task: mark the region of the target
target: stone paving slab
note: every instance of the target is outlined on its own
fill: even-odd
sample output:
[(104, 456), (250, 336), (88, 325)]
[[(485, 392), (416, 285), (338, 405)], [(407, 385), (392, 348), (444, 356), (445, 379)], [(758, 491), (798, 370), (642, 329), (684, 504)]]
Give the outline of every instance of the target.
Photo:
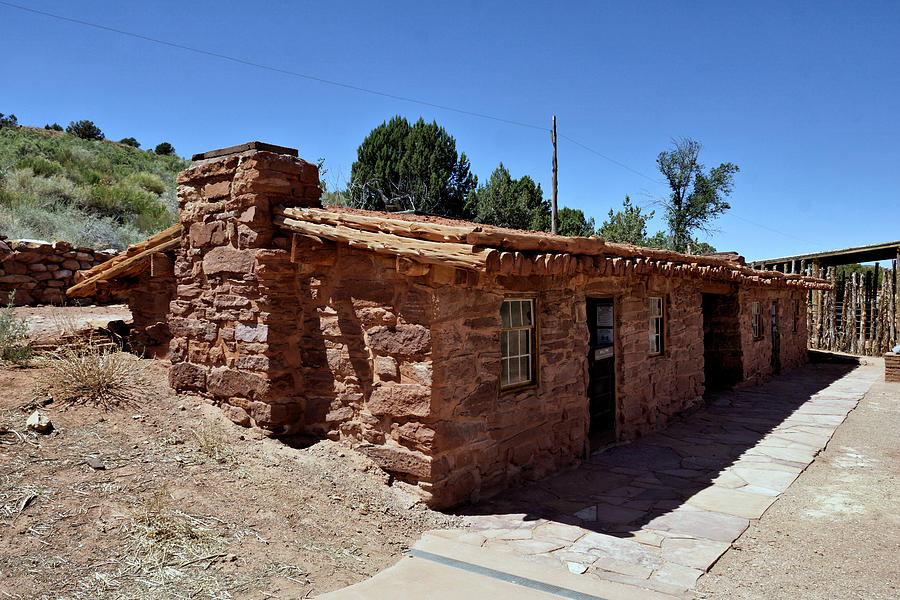
[(665, 430), (595, 455), (578, 467), (521, 489), (508, 491), (473, 508), (465, 519), (468, 529), (439, 532), (441, 536), (495, 552), (506, 552), (567, 567), (587, 581), (615, 582), (675, 596), (683, 596), (747, 528), (751, 520), (760, 518), (825, 446), (839, 425), (882, 373), (874, 366), (808, 365), (757, 387), (718, 394), (703, 410), (676, 421)]

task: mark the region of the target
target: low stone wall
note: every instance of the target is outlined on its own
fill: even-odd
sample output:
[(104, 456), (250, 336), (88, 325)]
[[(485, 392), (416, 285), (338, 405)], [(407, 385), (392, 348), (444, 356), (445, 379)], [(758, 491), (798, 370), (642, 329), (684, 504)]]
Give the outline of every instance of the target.
[[(9, 294), (15, 291), (15, 305), (62, 304), (66, 301), (65, 290), (75, 284), (75, 273), (80, 270), (86, 270), (115, 256), (116, 251), (98, 251), (83, 247), (74, 247), (66, 242), (56, 242), (50, 243), (33, 240), (5, 240), (5, 244), (9, 249), (8, 253), (4, 252), (0, 258), (0, 302), (4, 303), (8, 302)], [(108, 298), (97, 298), (102, 302)]]

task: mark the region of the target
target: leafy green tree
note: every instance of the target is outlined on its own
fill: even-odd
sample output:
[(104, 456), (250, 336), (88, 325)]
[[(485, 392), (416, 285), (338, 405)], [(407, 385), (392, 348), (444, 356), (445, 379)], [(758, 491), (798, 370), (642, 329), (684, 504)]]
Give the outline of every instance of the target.
[(559, 235), (586, 237), (595, 235), (595, 222), (593, 218), (587, 218), (581, 209), (572, 209), (568, 207), (563, 207), (558, 210), (558, 231)]
[(48, 130), (63, 132), (63, 128), (59, 124), (54, 122), (51, 126), (51, 124), (45, 124), (44, 130)]
[(702, 242), (694, 238), (688, 243), (687, 253), (696, 255), (713, 253), (717, 251), (715, 247), (706, 242)]
[(398, 115), (370, 132), (359, 147), (357, 161), (352, 165), (350, 188), (352, 206), (373, 210), (407, 210), (452, 217), (464, 217), (464, 207), (468, 194), (477, 185), (477, 179), (470, 171), (469, 162), (464, 153), (457, 154), (455, 139), (435, 122), (426, 123), (420, 118), (413, 126), (403, 117)]
[(652, 246), (658, 243), (661, 248), (665, 241), (665, 237), (660, 231), (651, 238), (647, 237), (647, 223), (654, 216), (655, 212), (643, 213), (641, 208), (632, 204), (630, 197), (626, 195), (622, 209), (614, 212), (611, 208), (607, 218), (600, 227), (598, 233), (607, 241), (617, 243), (628, 243), (643, 246)]
[(6, 115), (0, 112), (0, 129), (7, 127), (14, 128), (18, 127), (18, 123), (17, 118), (14, 114)]
[(140, 148), (140, 143), (133, 137), (126, 138), (122, 138), (118, 143), (130, 146), (136, 148)]
[(159, 155), (171, 155), (175, 153), (175, 149), (170, 143), (166, 142), (162, 142), (155, 147), (154, 152)]
[(733, 177), (740, 169), (732, 163), (723, 163), (707, 172), (698, 157), (702, 148), (701, 143), (689, 138), (674, 139), (671, 150), (661, 152), (657, 158), (658, 168), (667, 180), (671, 191), (668, 197), (659, 202), (665, 209), (672, 249), (685, 253), (695, 231), (709, 232), (710, 222), (731, 208), (725, 198), (732, 192)]
[(101, 140), (105, 137), (102, 131), (90, 120), (81, 120), (77, 122), (70, 122), (65, 131), (80, 138), (88, 140)]
[(541, 187), (526, 175), (518, 179), (513, 179), (504, 165), (500, 163), (486, 183), (471, 191), (468, 196), (465, 207), (467, 215), (476, 222), (516, 229), (542, 230), (549, 226), (550, 212), (549, 202), (543, 199)]

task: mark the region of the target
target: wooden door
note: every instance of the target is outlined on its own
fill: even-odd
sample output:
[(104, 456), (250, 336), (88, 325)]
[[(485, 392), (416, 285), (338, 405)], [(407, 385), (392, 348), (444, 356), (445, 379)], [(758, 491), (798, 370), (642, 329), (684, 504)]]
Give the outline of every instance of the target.
[(595, 447), (615, 440), (615, 366), (614, 347), (615, 333), (614, 304), (612, 298), (587, 298), (586, 302), (588, 327), (590, 332), (590, 344), (588, 358), (589, 374), (588, 397), (589, 401), (591, 446)]

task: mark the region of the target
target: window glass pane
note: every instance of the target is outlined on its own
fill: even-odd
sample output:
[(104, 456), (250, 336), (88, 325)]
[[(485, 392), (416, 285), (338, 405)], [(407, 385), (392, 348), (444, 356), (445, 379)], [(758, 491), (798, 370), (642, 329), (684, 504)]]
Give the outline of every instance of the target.
[(510, 301), (503, 301), (501, 308), (501, 312), (502, 328), (510, 328)]
[(523, 301), (523, 326), (533, 326), (532, 302), (530, 301)]
[(501, 360), (501, 386), (505, 386), (509, 384), (509, 360), (505, 358)]
[(509, 332), (505, 331), (501, 331), (501, 356), (505, 357), (509, 356), (509, 343), (508, 345), (509, 337)]
[(519, 367), (519, 363), (518, 359), (511, 359), (509, 362), (509, 383), (516, 383), (522, 380), (520, 378)]
[(518, 331), (519, 335), (518, 353), (520, 356), (528, 354), (528, 333), (526, 330)]
[(530, 381), (531, 377), (530, 369), (531, 371), (530, 357), (524, 356), (519, 359), (520, 363), (520, 373), (521, 381), (525, 382)]
[(521, 301), (512, 301), (511, 304), (511, 327), (522, 327)]

